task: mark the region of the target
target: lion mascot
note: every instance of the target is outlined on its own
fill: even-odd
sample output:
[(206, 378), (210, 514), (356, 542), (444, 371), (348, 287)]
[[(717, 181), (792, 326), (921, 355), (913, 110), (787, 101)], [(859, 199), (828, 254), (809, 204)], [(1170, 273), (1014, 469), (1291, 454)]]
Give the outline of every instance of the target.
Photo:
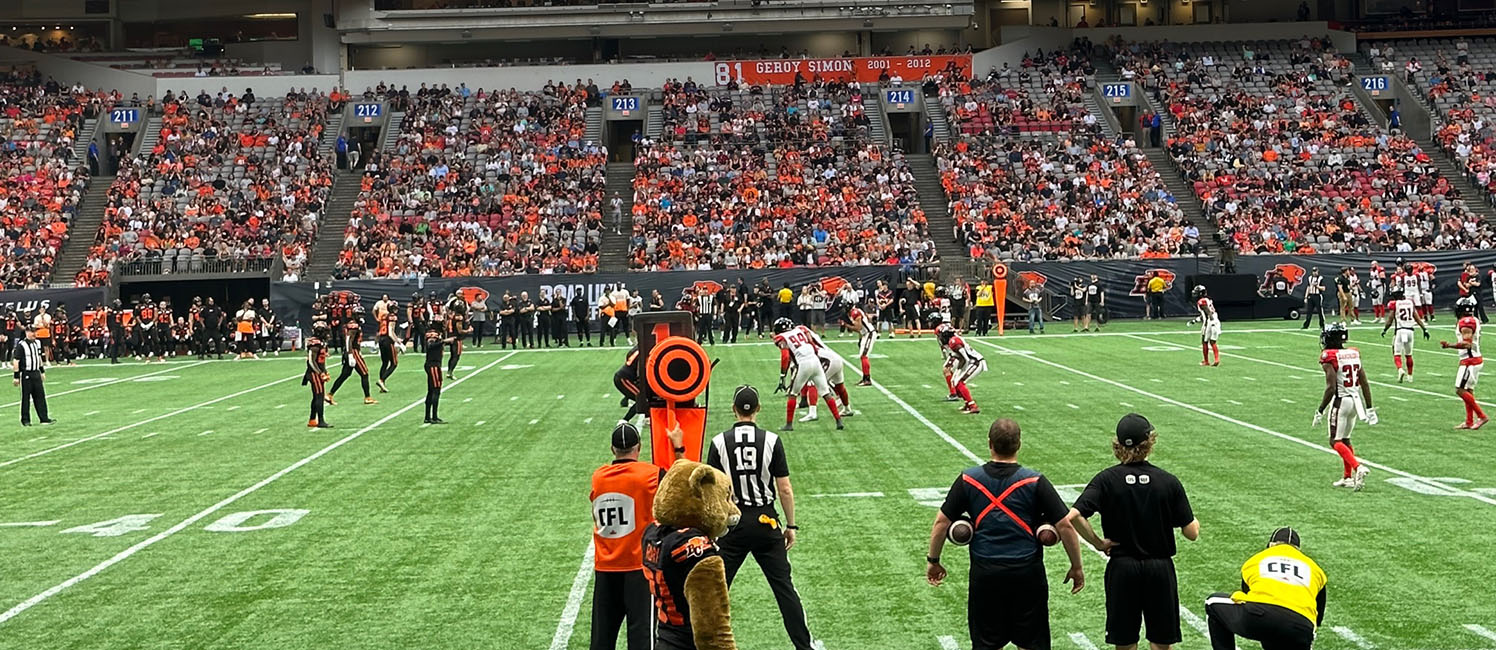
[(728, 589), (724, 564), (715, 541), (737, 523), (741, 513), (731, 500), (728, 479), (724, 473), (701, 463), (682, 460), (675, 463), (660, 482), (653, 505), (655, 520), (644, 533), (644, 567), (654, 595), (657, 619), (656, 650), (737, 650), (731, 628)]

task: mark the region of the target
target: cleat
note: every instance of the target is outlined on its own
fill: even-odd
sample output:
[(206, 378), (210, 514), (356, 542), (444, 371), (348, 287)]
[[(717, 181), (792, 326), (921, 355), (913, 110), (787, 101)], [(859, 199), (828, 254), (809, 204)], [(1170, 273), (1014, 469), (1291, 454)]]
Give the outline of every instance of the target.
[(435, 425), (441, 425), (446, 423), (445, 421), (439, 418), (432, 418), (428, 423)]
[(330, 394), (325, 397), (325, 401), (327, 405), (332, 406), (336, 406), (337, 402), (333, 399), (333, 395)]
[(1204, 366), (1208, 366), (1211, 364), (1207, 361), (1202, 360), (1199, 365)]
[(377, 380), (376, 384), (378, 388), (381, 393), (387, 393), (389, 392), (385, 384), (384, 380)]
[(793, 431), (793, 424), (791, 423), (786, 423), (782, 430), (784, 432), (789, 432)]
[(961, 401), (960, 397), (954, 394), (951, 394), (946, 397), (944, 401), (948, 402), (952, 402)]
[(325, 423), (320, 423), (316, 425), (316, 428), (323, 429), (327, 429), (334, 428), (333, 425), (323, 422)]
[(873, 385), (870, 380), (865, 379), (857, 383), (857, 386), (864, 386), (864, 387)]
[(858, 414), (849, 407), (844, 407), (841, 411), (841, 415), (843, 418), (848, 417), (852, 417)]
[(819, 418), (810, 414), (805, 414), (807, 415), (801, 417), (799, 421), (802, 422), (810, 422), (815, 421)]
[(365, 397), (363, 403), (366, 405), (376, 404), (379, 402), (371, 397)]
[(836, 429), (839, 430), (844, 430), (844, 425), (842, 421), (843, 420), (838, 419), (836, 422)]
[(1218, 367), (1220, 364), (1219, 358), (1211, 364), (1214, 367)]
[(1403, 383), (1408, 377), (1408, 375), (1404, 369), (1398, 368), (1398, 383)]
[[(1489, 422), (1489, 418), (1481, 418), (1475, 422), (1473, 426), (1470, 427), (1472, 430), (1481, 428)], [(42, 421), (45, 423), (50, 421)]]
[(1364, 465), (1360, 465), (1353, 473), (1351, 480), (1350, 486), (1353, 490), (1358, 492), (1362, 490), (1364, 486), (1366, 477), (1371, 470)]
[(1456, 425), (1453, 429), (1460, 430), (1467, 430), (1473, 428), (1471, 423), (1461, 423)]
[(1332, 483), (1332, 487), (1342, 488), (1345, 487), (1351, 487), (1353, 478), (1348, 477), (1344, 477)]
[(313, 420), (309, 420), (308, 425), (306, 425), (310, 428), (317, 428), (318, 424), (317, 421)]
[(963, 412), (969, 415), (975, 415), (981, 413), (980, 409), (974, 406), (968, 409), (963, 409)]

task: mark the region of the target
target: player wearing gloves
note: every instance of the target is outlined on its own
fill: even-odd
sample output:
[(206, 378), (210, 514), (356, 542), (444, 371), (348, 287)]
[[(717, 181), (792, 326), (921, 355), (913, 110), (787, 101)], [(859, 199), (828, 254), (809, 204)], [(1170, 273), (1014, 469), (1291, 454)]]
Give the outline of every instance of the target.
[[(1204, 286), (1197, 285), (1192, 289), (1191, 296), (1196, 300), (1197, 316), (1188, 323), (1192, 325), (1198, 322), (1201, 326), (1201, 336), (1202, 366), (1220, 366), (1220, 355), (1218, 341), (1221, 331), (1221, 325), (1218, 313)], [(1210, 356), (1214, 352), (1214, 361), (1212, 362)]]
[(1348, 487), (1359, 492), (1364, 486), (1364, 480), (1369, 471), (1355, 456), (1350, 437), (1357, 419), (1363, 419), (1370, 425), (1378, 424), (1378, 416), (1373, 406), (1369, 384), (1361, 362), (1358, 349), (1345, 347), (1349, 332), (1343, 323), (1333, 323), (1321, 333), (1322, 352), (1320, 361), (1325, 373), (1326, 384), (1322, 400), (1314, 417), (1312, 426), (1318, 427), (1328, 408), (1328, 429), (1331, 446), (1343, 459), (1343, 477), (1332, 484), (1336, 487)]
[(776, 392), (788, 391), (788, 401), (784, 431), (793, 431), (793, 419), (797, 398), (808, 384), (815, 389), (808, 397), (813, 404), (817, 394), (824, 398), (826, 405), (836, 422), (836, 428), (841, 431), (844, 427), (838, 405), (829, 385), (815, 345), (807, 329), (795, 325), (789, 318), (779, 318), (773, 324), (775, 344), (781, 349), (781, 376)]
[(1389, 328), (1396, 327), (1393, 346), (1395, 364), (1398, 369), (1399, 383), (1412, 380), (1414, 367), (1413, 350), (1414, 339), (1413, 330), (1415, 325), (1421, 329), (1425, 340), (1430, 339), (1430, 334), (1424, 322), (1412, 302), (1405, 299), (1401, 288), (1394, 288), (1391, 294), (1391, 300), (1387, 306), (1386, 319), (1381, 334), (1384, 338)]
[(1458, 339), (1453, 343), (1440, 341), (1441, 349), (1457, 349), (1459, 357), (1455, 393), (1465, 403), (1466, 417), (1462, 424), (1456, 425), (1455, 429), (1479, 429), (1487, 423), (1488, 419), (1473, 395), (1483, 363), (1479, 345), (1481, 325), (1474, 315), (1476, 303), (1473, 296), (1460, 297), (1455, 305)]

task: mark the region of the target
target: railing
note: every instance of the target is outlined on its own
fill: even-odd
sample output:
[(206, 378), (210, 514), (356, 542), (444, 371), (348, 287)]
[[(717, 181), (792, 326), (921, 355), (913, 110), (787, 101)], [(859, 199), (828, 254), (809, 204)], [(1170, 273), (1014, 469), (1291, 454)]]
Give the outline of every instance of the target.
[(242, 273), (268, 276), (274, 263), (275, 257), (253, 257), (230, 259), (177, 258), (168, 260), (163, 258), (119, 261), (115, 262), (113, 273), (114, 277), (165, 275), (192, 275)]

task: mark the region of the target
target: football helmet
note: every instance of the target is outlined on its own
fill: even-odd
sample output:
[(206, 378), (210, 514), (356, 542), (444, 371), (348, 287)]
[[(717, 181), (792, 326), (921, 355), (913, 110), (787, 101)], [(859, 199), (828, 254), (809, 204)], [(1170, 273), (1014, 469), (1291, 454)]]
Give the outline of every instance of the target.
[(938, 330), (945, 323), (943, 314), (939, 312), (930, 312), (924, 317), (929, 328)]
[(1195, 285), (1190, 292), (1193, 299), (1199, 299), (1207, 296), (1207, 289), (1202, 285)]
[(1338, 349), (1343, 348), (1348, 338), (1349, 333), (1344, 323), (1337, 322), (1329, 324), (1321, 333), (1320, 338), (1321, 345), (1323, 349)]
[(1405, 291), (1401, 288), (1394, 288), (1388, 292), (1388, 298), (1392, 301), (1405, 299)]
[(1461, 318), (1474, 315), (1477, 306), (1475, 296), (1462, 296), (1455, 302), (1454, 309), (1455, 315)]
[(787, 332), (795, 328), (795, 323), (789, 318), (782, 317), (777, 319), (773, 322), (773, 331), (777, 334)]

